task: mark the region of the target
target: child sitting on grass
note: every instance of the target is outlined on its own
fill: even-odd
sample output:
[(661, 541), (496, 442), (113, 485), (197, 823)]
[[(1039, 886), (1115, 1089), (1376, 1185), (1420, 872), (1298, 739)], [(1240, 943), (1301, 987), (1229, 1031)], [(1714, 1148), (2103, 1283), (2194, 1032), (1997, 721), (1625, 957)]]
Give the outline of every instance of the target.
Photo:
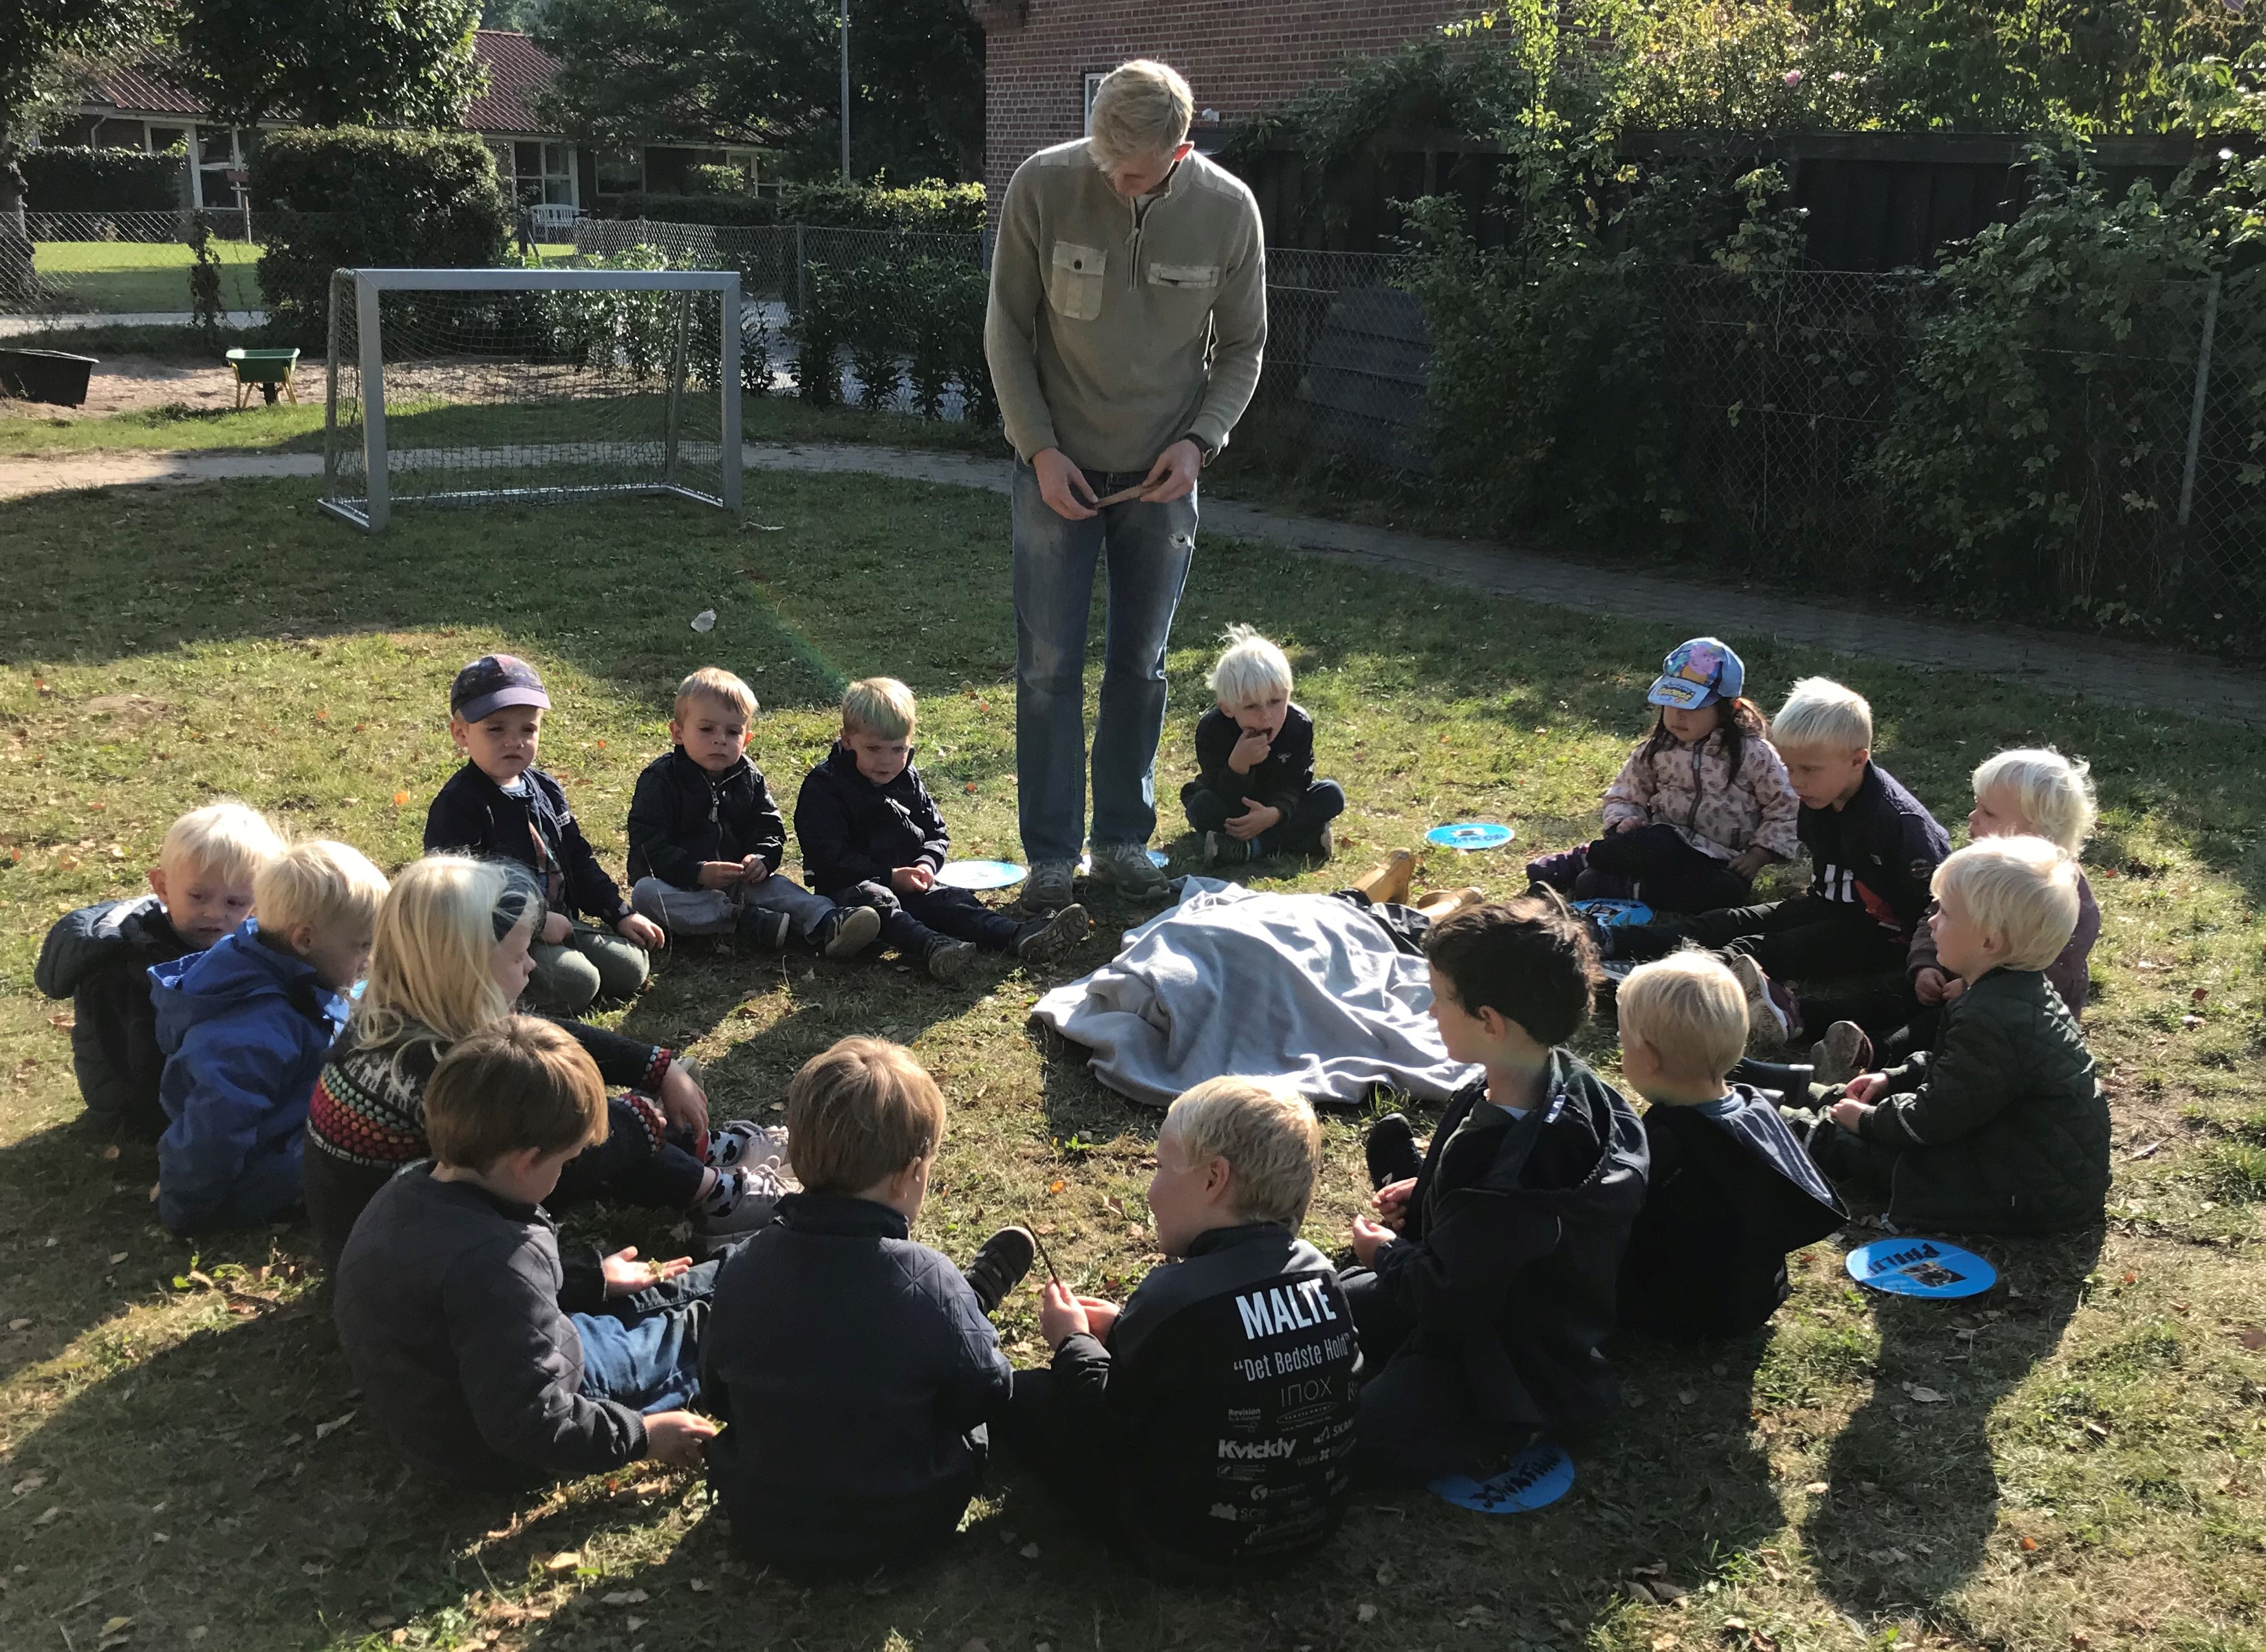
[(881, 929), (880, 915), (866, 906), (839, 906), (779, 874), (787, 831), (762, 772), (746, 756), (750, 726), (758, 708), (753, 691), (737, 675), (707, 667), (685, 677), (677, 689), (669, 729), (674, 748), (646, 767), (636, 783), (627, 822), (632, 900), (638, 911), (673, 935), (745, 934), (772, 950), (782, 950), (792, 934), (829, 959), (852, 957), (872, 943)]
[(805, 776), (793, 818), (805, 871), (815, 888), (830, 900), (879, 913), (881, 939), (941, 982), (964, 976), (980, 948), (1011, 953), (1021, 961), (1052, 960), (1086, 938), (1091, 925), (1083, 906), (1064, 905), (1050, 917), (1020, 921), (936, 879), (949, 854), (949, 834), (910, 757), (918, 708), (906, 683), (880, 676), (852, 683), (843, 700), (841, 733), (829, 757)]
[(248, 1225), (274, 1217), (301, 1200), (303, 1136), (311, 1093), (325, 1053), (347, 1020), (346, 994), (366, 969), (387, 880), (361, 852), (344, 844), (312, 839), (292, 846), (261, 867), (253, 881), (254, 916), (204, 951), (151, 970), (158, 1038), (166, 1056), (159, 1097), (170, 1122), (158, 1144), (158, 1217), (176, 1235)]
[(1778, 752), (1767, 742), (1762, 713), (1743, 694), (1744, 667), (1736, 651), (1712, 637), (1685, 641), (1667, 655), (1646, 699), (1659, 709), (1656, 727), (1630, 756), (1603, 799), (1603, 835), (1595, 842), (1532, 860), (1526, 867), (1528, 878), (1578, 898), (1640, 899), (1661, 912), (1695, 913), (1738, 905), (1751, 898), (1753, 879), (1765, 866), (1791, 859), (1799, 848), (1796, 828), (1800, 805)]
[(1343, 811), (1347, 800), (1338, 782), (1314, 778), (1314, 726), (1308, 713), (1290, 701), (1293, 672), (1284, 651), (1248, 625), (1237, 625), (1225, 632), (1227, 647), (1216, 662), (1210, 682), (1217, 703), (1200, 720), (1195, 738), (1200, 778), (1184, 784), (1181, 798), (1191, 825), (1202, 837), (1206, 864), (1235, 864), (1288, 853), (1330, 859), (1334, 846), (1332, 822)]
[(1797, 1033), (1801, 1012), (1785, 981), (1890, 974), (1900, 969), (1927, 899), (1928, 880), (1948, 851), (1948, 837), (1923, 804), (1870, 759), (1873, 729), (1870, 705), (1854, 691), (1825, 678), (1798, 680), (1769, 729), (1801, 805), (1796, 831), (1813, 864), (1808, 891), (1779, 902), (1707, 911), (1693, 917), (1604, 932), (1608, 955), (1634, 960), (1660, 957), (1689, 941), (1722, 951), (1749, 997), (1751, 1049), (1779, 1050)]
[(2057, 845), (2037, 837), (1989, 837), (1949, 856), (1934, 877), (1933, 935), (1941, 968), (1968, 984), (1948, 1005), (1935, 1047), (1887, 1071), (1868, 1071), (1853, 1079), (1810, 1137), (1811, 1151), (1826, 1173), (1888, 1194), (1888, 1220), (1901, 1230), (2031, 1234), (2080, 1227), (2101, 1220), (2110, 1179), (2110, 1119), (2080, 1025), (2043, 972), (2065, 948), (2080, 912), (2076, 866)]
[[(438, 1062), (464, 1037), (508, 1020), (530, 972), (530, 945), (544, 915), (532, 880), (516, 864), (431, 855), (403, 869), (378, 916), (367, 989), (315, 1086), (306, 1129), (305, 1199), (318, 1251), (327, 1266), (334, 1266), (362, 1210), (401, 1166), (428, 1156), (427, 1089)], [(704, 1238), (727, 1237), (761, 1224), (785, 1183), (778, 1134), (741, 1120), (711, 1130), (705, 1095), (671, 1051), (604, 1028), (566, 1021), (560, 1025), (594, 1060), (603, 1081), (627, 1093), (610, 1098), (603, 1139), (566, 1163), (557, 1188), (559, 1200), (603, 1196), (690, 1214)]]
[(1590, 939), (1559, 896), (1547, 893), (1466, 910), (1433, 926), (1427, 939), (1435, 1017), (1449, 1056), (1487, 1071), (1452, 1099), (1421, 1157), (1407, 1118), (1391, 1114), (1370, 1129), (1366, 1149), (1377, 1216), (1355, 1219), (1351, 1244), (1361, 1265), (1341, 1276), (1371, 1372), (1360, 1398), (1363, 1475), (1387, 1483), (1424, 1483), (1450, 1473), (1488, 1479), (1545, 1430), (1599, 1418), (1618, 1404), (1619, 1384), (1600, 1348), (1615, 1324), (1615, 1283), (1630, 1226), (1643, 1199), (1648, 1159), (1642, 1126), (1630, 1106), (1565, 1046), (1589, 1016), (1597, 969)]
[[(666, 945), (661, 927), (634, 911), (594, 855), (555, 778), (535, 766), (548, 698), (538, 675), (526, 662), (510, 654), (488, 654), (464, 666), (451, 684), (450, 734), (468, 761), (442, 787), (428, 808), (423, 848), (515, 860), (535, 874), (546, 909), (544, 928), (535, 938), (529, 998), (539, 1007), (576, 1015), (600, 998), (627, 999), (643, 986), (650, 967), (647, 950)], [(581, 919), (587, 912), (611, 926), (612, 934)]]
[(1717, 958), (1694, 949), (1638, 967), (1621, 985), (1616, 996), (1624, 1079), (1649, 1103), (1642, 1120), (1650, 1161), (1644, 1202), (1635, 1219), (1619, 1276), (1621, 1326), (1682, 1342), (1742, 1335), (1762, 1326), (1790, 1293), (1785, 1256), (1840, 1229), (1846, 1214), (1769, 1096), (1725, 1078), (1743, 1055), (1748, 1031), (1747, 1003), (1737, 980)]
[(644, 1457), (692, 1468), (715, 1425), (683, 1409), (697, 1396), (699, 1344), (716, 1264), (640, 1263), (635, 1248), (562, 1261), (555, 1226), (542, 1207), (566, 1164), (606, 1136), (606, 1097), (596, 1064), (563, 1028), (534, 1018), (511, 1017), (460, 1039), (434, 1069), (424, 1098), (424, 1124), (435, 1157), (389, 1179), (362, 1214), (336, 1270), (333, 1321), (368, 1407), (397, 1449), (413, 1463), (460, 1484), (502, 1488), (607, 1472)]
[(805, 1189), (780, 1200), (776, 1222), (742, 1244), (723, 1264), (703, 1370), (709, 1407), (728, 1424), (707, 1451), (712, 1483), (727, 1508), (735, 1546), (749, 1559), (807, 1573), (858, 1572), (917, 1559), (949, 1540), (982, 1477), (989, 1444), (985, 1424), (1008, 1400), (1012, 1374), (987, 1317), (1029, 1268), (1035, 1244), (1025, 1229), (1005, 1228), (983, 1244), (965, 1275), (942, 1254), (910, 1239), (946, 1125), (943, 1095), (908, 1050), (874, 1038), (845, 1038), (804, 1064), (787, 1088), (790, 1160)]
[(1173, 1101), (1159, 1132), (1148, 1201), (1159, 1246), (1172, 1261), (1149, 1273), (1122, 1309), (1050, 1282), (1042, 1298), (1039, 1327), (1055, 1354), (1050, 1370), (1017, 1374), (1012, 1415), (1003, 1424), (1064, 1497), (1161, 1570), (1207, 1577), (1246, 1575), (1311, 1553), (1337, 1528), (1351, 1484), (1361, 1358), (1350, 1312), (1327, 1258), (1298, 1236), (1321, 1164), (1321, 1130), (1307, 1101), (1273, 1081), (1228, 1076), (1198, 1085)]
[[(1879, 1058), (1891, 1064), (1934, 1043), (1946, 1006), (1965, 990), (1966, 983), (1941, 968), (1929, 922), (1936, 909), (1931, 904), (1914, 932), (1907, 959), (1909, 990), (1837, 1000), (1802, 1001), (1804, 1026), (1827, 1029), (1810, 1054), (1817, 1081), (1838, 1085), (1875, 1064), (1874, 1039), (1879, 1037)], [(1980, 764), (1971, 776), (1975, 807), (1968, 817), (1971, 842), (1995, 837), (2036, 836), (2054, 843), (2075, 860), (2090, 835), (2097, 810), (2087, 766), (2048, 748), (2000, 751)], [(2068, 944), (2044, 973), (2074, 1017), (2081, 1021), (2089, 995), (2089, 954), (2102, 930), (2099, 907), (2081, 867), (2075, 874), (2080, 911)]]
[(72, 998), (71, 1040), (75, 1073), (88, 1112), (100, 1124), (154, 1138), (168, 1123), (158, 1094), (164, 1058), (157, 1042), (150, 969), (213, 946), (252, 913), (253, 877), (284, 845), (264, 817), (241, 802), (224, 799), (179, 816), (168, 829), (148, 878), (150, 893), (74, 910), (53, 926), (43, 943), (33, 979), (48, 997)]

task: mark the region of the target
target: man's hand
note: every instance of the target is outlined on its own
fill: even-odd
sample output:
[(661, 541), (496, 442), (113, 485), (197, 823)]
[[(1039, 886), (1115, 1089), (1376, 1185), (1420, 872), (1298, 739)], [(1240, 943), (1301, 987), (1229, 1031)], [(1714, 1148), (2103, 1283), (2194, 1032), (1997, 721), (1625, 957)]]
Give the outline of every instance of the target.
[(1169, 502), (1187, 496), (1195, 490), (1202, 462), (1202, 450), (1192, 441), (1185, 439), (1170, 445), (1159, 456), (1144, 482), (1139, 501), (1154, 503)]
[(1729, 863), (1731, 869), (1744, 880), (1751, 883), (1760, 872), (1773, 862), (1776, 857), (1768, 850), (1757, 846), (1750, 849)]
[(1853, 1133), (1860, 1131), (1865, 1118), (1875, 1109), (1865, 1102), (1845, 1098), (1834, 1104), (1831, 1110), (1831, 1116), (1834, 1123)]
[(700, 887), (711, 889), (731, 889), (744, 881), (745, 871), (742, 863), (715, 861), (705, 861), (700, 864), (698, 881)]
[(625, 939), (650, 950), (661, 949), (667, 945), (667, 933), (657, 925), (642, 915), (629, 913), (618, 919), (614, 925), (617, 933)]
[(656, 1414), (645, 1418), (648, 1452), (655, 1459), (679, 1468), (697, 1468), (703, 1465), (702, 1445), (720, 1432), (717, 1423), (690, 1412), (679, 1410)]
[(934, 874), (925, 864), (896, 867), (890, 873), (890, 887), (900, 895), (917, 895), (927, 892), (934, 887)]
[(607, 1296), (628, 1295), (683, 1275), (692, 1266), (688, 1256), (662, 1261), (650, 1262), (639, 1261), (639, 1249), (632, 1246), (602, 1259), (602, 1270)]
[(1416, 1186), (1417, 1178), (1412, 1177), (1388, 1184), (1372, 1195), (1371, 1207), (1376, 1213), (1375, 1221), (1395, 1234), (1404, 1232), (1409, 1201)]
[(1093, 505), (1097, 497), (1079, 468), (1057, 449), (1049, 448), (1034, 456), (1032, 462), (1044, 501), (1060, 516), (1073, 521), (1091, 519), (1098, 514)]
[(1913, 977), (1914, 993), (1923, 1005), (1937, 1005), (1946, 1001), (1947, 989), (1954, 978), (1942, 969), (1932, 966), (1921, 969)]
[(1227, 759), (1230, 770), (1239, 775), (1245, 775), (1268, 757), (1271, 751), (1272, 736), (1258, 731), (1244, 730), (1240, 734)]
[(684, 1069), (672, 1062), (662, 1078), (656, 1100), (669, 1123), (698, 1136), (709, 1129), (709, 1110), (704, 1092)]
[(1844, 1086), (1843, 1095), (1846, 1100), (1862, 1105), (1872, 1105), (1885, 1090), (1888, 1081), (1886, 1073), (1880, 1071), (1871, 1071), (1854, 1077)]
[(563, 944), (569, 937), (574, 930), (571, 922), (563, 912), (552, 911), (546, 914), (541, 938), (544, 943), (552, 945)]
[(1092, 1334), (1092, 1322), (1082, 1303), (1060, 1280), (1050, 1281), (1045, 1288), (1041, 1301), (1040, 1330), (1050, 1349), (1057, 1349), (1071, 1335)]
[(1283, 817), (1282, 809), (1259, 803), (1256, 800), (1245, 798), (1246, 813), (1225, 820), (1224, 829), (1232, 837), (1246, 841), (1255, 837), (1280, 822)]
[(1381, 1224), (1363, 1217), (1356, 1217), (1353, 1221), (1351, 1230), (1351, 1246), (1360, 1264), (1364, 1267), (1372, 1267), (1378, 1253), (1397, 1237), (1394, 1232)]
[(751, 887), (764, 881), (770, 874), (770, 868), (760, 854), (749, 854), (741, 863), (742, 881), (745, 886)]

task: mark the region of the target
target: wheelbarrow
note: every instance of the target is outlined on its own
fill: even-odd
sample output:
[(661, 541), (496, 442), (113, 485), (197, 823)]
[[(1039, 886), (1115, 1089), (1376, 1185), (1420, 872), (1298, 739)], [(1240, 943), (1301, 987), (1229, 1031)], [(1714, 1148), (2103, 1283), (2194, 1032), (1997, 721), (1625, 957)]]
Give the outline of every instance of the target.
[(297, 348), (246, 348), (238, 347), (228, 349), (225, 355), (234, 370), (236, 384), (235, 406), (238, 411), (245, 407), (255, 386), (267, 405), (277, 404), (279, 389), (296, 406), (297, 400), (293, 384), (294, 371), (300, 353)]

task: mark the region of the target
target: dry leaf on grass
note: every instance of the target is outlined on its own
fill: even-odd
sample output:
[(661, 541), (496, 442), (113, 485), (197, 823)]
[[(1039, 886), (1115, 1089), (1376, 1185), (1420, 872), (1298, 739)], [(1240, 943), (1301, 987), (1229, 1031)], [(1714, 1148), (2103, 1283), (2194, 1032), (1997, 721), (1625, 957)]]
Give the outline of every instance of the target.
[(315, 1432), (315, 1439), (319, 1442), (350, 1423), (358, 1414), (354, 1411), (350, 1411), (333, 1421), (318, 1424)]
[(648, 1593), (640, 1588), (609, 1592), (601, 1597), (601, 1604), (609, 1606), (624, 1606), (642, 1604), (649, 1598)]
[(558, 1574), (573, 1571), (581, 1564), (581, 1558), (579, 1552), (570, 1550), (554, 1553), (545, 1563), (545, 1568), (548, 1573)]

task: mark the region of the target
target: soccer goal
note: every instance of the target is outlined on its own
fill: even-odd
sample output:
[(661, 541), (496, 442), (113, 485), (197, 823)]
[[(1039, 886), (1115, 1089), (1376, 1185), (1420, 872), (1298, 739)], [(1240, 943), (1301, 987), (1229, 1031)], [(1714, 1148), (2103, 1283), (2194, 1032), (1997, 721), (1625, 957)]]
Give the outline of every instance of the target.
[(464, 505), (575, 501), (625, 493), (672, 493), (731, 510), (741, 505), (741, 296), (736, 272), (502, 268), (338, 270), (332, 278), (323, 508), (368, 531), (384, 530), (397, 503)]

